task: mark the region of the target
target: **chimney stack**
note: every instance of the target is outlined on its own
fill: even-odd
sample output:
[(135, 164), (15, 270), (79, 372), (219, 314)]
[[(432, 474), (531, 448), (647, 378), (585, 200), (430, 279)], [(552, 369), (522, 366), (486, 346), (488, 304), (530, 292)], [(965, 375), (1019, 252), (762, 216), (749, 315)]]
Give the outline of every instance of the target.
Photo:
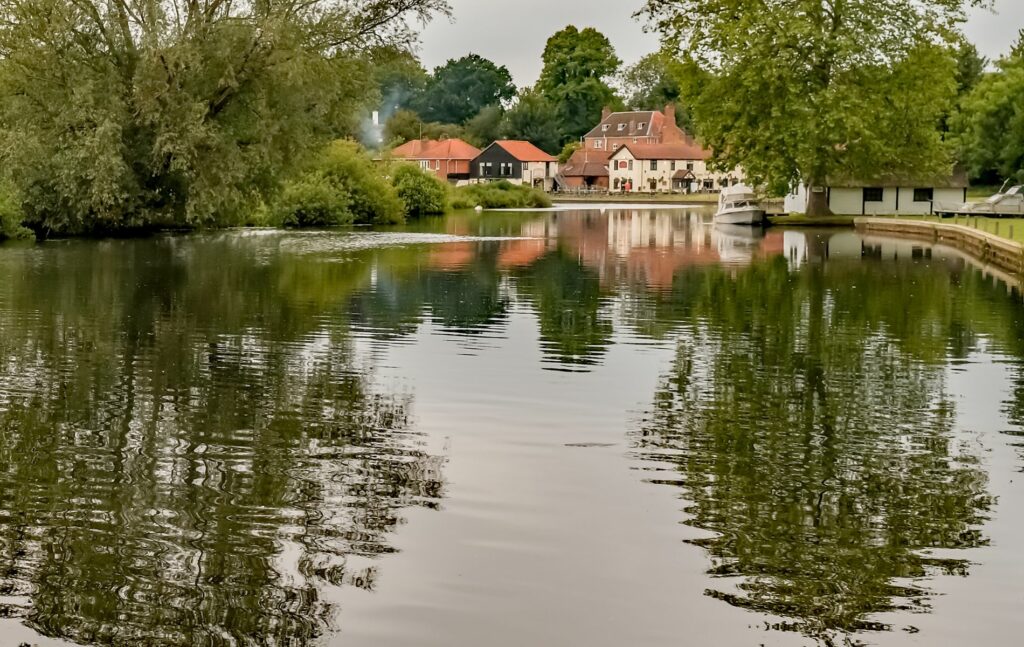
[(675, 108), (675, 104), (670, 102), (665, 106), (664, 110), (664, 114), (668, 123), (672, 125), (676, 125)]
[(610, 107), (606, 106), (605, 106), (602, 111), (602, 121), (606, 120), (611, 116), (612, 112)]

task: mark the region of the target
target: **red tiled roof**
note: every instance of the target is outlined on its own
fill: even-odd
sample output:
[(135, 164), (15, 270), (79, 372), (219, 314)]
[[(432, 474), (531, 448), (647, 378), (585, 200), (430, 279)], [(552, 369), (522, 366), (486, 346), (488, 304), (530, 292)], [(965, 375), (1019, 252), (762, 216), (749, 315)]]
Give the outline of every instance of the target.
[(566, 177), (607, 177), (609, 173), (607, 165), (608, 156), (607, 152), (585, 149), (576, 150), (561, 171), (562, 175)]
[(391, 153), (393, 157), (404, 158), (408, 158), (416, 156), (427, 146), (428, 140), (421, 140), (417, 139), (405, 143), (393, 149)]
[(433, 159), (444, 159), (471, 160), (478, 156), (482, 151), (460, 139), (447, 139), (428, 145), (427, 149), (422, 152), (421, 156)]
[(546, 153), (531, 143), (526, 141), (512, 140), (501, 140), (494, 143), (499, 146), (521, 162), (557, 162), (558, 159)]
[(394, 149), (392, 155), (398, 158), (418, 160), (471, 160), (478, 156), (481, 151), (460, 139), (447, 139), (442, 141), (420, 140), (413, 140)]
[(687, 137), (686, 141), (678, 143), (656, 144), (626, 144), (612, 155), (612, 158), (616, 158), (624, 151), (628, 150), (636, 160), (706, 160), (710, 158), (711, 152), (701, 146), (691, 138)]

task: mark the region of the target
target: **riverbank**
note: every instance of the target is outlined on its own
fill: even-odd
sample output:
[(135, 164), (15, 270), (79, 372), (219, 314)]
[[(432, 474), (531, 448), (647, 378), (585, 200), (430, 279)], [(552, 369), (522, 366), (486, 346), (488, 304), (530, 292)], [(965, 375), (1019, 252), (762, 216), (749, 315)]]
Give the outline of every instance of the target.
[(718, 203), (718, 194), (654, 194), (632, 193), (613, 193), (584, 195), (553, 193), (548, 195), (556, 202), (569, 204), (610, 203), (680, 205), (706, 204), (711, 206)]
[(1024, 273), (1024, 245), (991, 233), (962, 225), (926, 221), (889, 218), (856, 218), (854, 224), (858, 231), (911, 237), (934, 242), (944, 242), (981, 260), (1019, 277)]

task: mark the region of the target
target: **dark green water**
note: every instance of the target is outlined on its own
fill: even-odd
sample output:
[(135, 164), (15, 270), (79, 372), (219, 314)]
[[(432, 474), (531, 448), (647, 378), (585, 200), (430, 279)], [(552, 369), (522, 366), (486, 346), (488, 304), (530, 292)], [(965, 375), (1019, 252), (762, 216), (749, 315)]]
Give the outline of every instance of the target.
[(0, 248), (0, 644), (167, 645), (1018, 645), (1024, 628), (1024, 306), (1018, 291), (951, 250), (846, 232), (716, 231), (699, 212), (622, 210), (460, 215), (392, 232), (291, 233), (252, 231), (126, 241), (72, 241)]

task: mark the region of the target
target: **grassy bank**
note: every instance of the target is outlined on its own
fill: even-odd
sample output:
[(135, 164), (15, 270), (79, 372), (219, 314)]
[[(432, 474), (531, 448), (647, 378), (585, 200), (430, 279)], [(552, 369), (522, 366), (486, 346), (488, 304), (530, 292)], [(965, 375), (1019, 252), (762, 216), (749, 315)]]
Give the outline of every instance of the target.
[(849, 216), (808, 217), (802, 214), (794, 214), (792, 215), (777, 215), (769, 216), (769, 221), (774, 225), (782, 226), (805, 227), (852, 227), (856, 217)]
[(547, 208), (552, 206), (552, 201), (544, 192), (525, 186), (511, 184), (508, 180), (497, 182), (476, 184), (460, 187), (453, 190), (450, 202), (452, 208), (456, 210), (471, 209), (479, 206), (485, 209), (514, 209)]
[[(931, 215), (923, 216), (905, 215), (901, 216), (881, 215), (872, 217), (897, 219), (921, 222), (932, 222), (965, 226), (1009, 240), (1024, 244), (1024, 218), (992, 218), (974, 217), (942, 218)], [(790, 215), (769, 216), (769, 220), (773, 225), (801, 227), (846, 227), (853, 226), (857, 217), (853, 216), (835, 216), (812, 218), (802, 214)]]

